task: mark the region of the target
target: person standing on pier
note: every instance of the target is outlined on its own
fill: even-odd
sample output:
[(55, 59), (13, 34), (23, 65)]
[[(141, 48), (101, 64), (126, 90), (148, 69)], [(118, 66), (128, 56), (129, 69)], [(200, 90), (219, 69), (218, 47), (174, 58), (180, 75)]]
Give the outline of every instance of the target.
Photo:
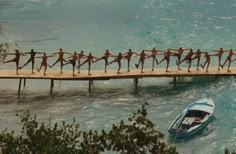
[(130, 72), (130, 64), (131, 58), (133, 55), (134, 53), (137, 57), (139, 54), (135, 52), (134, 52), (130, 49), (129, 48), (128, 52), (124, 53), (123, 55), (124, 57), (123, 58), (127, 60), (128, 67), (127, 71)]
[(105, 63), (105, 74), (107, 71), (108, 59), (109, 57), (113, 57), (115, 56), (111, 54), (107, 48), (106, 50), (102, 57), (100, 58), (93, 57), (96, 59), (93, 63), (101, 60), (104, 59)]
[(122, 53), (119, 53), (116, 57), (115, 55), (115, 59), (108, 64), (109, 65), (115, 62), (117, 62), (119, 67), (118, 66), (117, 74), (120, 74), (121, 65), (121, 61), (123, 57)]
[[(230, 61), (232, 62), (236, 60), (236, 58), (232, 60)], [(235, 49), (234, 51), (236, 51)]]
[(154, 66), (157, 60), (156, 58), (158, 53), (159, 52), (164, 52), (162, 50), (158, 50), (155, 48), (151, 49), (153, 50), (143, 50), (145, 51), (149, 51), (153, 53), (151, 54), (152, 60), (152, 71), (154, 71)]
[(15, 50), (15, 53), (8, 53), (8, 55), (15, 55), (15, 58), (11, 59), (12, 60), (5, 61), (2, 63), (6, 63), (15, 62), (16, 64), (16, 74), (18, 75), (19, 64), (20, 56), (24, 54), (22, 53), (20, 53), (19, 50)]
[(192, 61), (192, 57), (194, 54), (193, 50), (191, 48), (190, 50), (184, 58), (180, 61), (179, 62), (178, 64), (179, 66), (182, 62), (187, 61), (188, 65), (189, 64), (188, 68), (188, 72), (190, 72), (190, 69)]
[(169, 71), (168, 71), (170, 59), (170, 55), (171, 57), (173, 53), (171, 52), (170, 51), (168, 48), (166, 52), (164, 52), (164, 56), (162, 60), (161, 59), (159, 63), (158, 60), (156, 61), (157, 65), (158, 65), (164, 61), (166, 60), (167, 63), (166, 68), (166, 72), (171, 72)]
[(232, 60), (232, 56), (235, 55), (236, 55), (231, 48), (228, 52), (228, 55), (225, 60), (223, 64), (224, 65), (221, 65), (222, 70), (223, 68), (227, 61), (228, 61), (228, 67), (227, 71), (230, 72), (230, 69), (229, 69), (231, 65), (231, 61), (232, 62), (236, 59)]
[[(206, 72), (208, 72), (208, 70), (211, 60), (211, 56), (215, 56), (215, 54), (213, 55), (209, 55), (208, 52), (205, 52), (205, 59), (206, 59), (203, 66), (201, 63), (201, 67), (204, 69), (206, 65)], [(204, 53), (203, 51), (202, 53)]]
[[(81, 59), (87, 56), (85, 55), (83, 50), (78, 54), (77, 58), (78, 62), (78, 66), (80, 66)], [(80, 73), (80, 67), (78, 67), (78, 73)]]
[(44, 51), (43, 56), (37, 57), (34, 58), (41, 58), (42, 59), (41, 64), (39, 68), (37, 68), (37, 71), (40, 72), (41, 68), (44, 67), (44, 77), (46, 74), (48, 64), (47, 61), (48, 57), (52, 57), (52, 54), (51, 56), (47, 56), (45, 52)]
[(77, 54), (75, 51), (74, 54), (73, 54), (69, 57), (67, 58), (72, 58), (70, 60), (66, 61), (66, 63), (62, 65), (64, 66), (65, 65), (72, 64), (73, 72), (73, 74), (71, 75), (75, 76), (74, 71), (75, 73), (75, 69), (77, 58)]
[(91, 69), (91, 64), (94, 58), (95, 57), (91, 54), (93, 53), (89, 53), (89, 55), (84, 57), (88, 58), (83, 62), (83, 63), (78, 66), (79, 67), (83, 66), (85, 63), (88, 63), (88, 75), (91, 75), (90, 71)]
[(184, 48), (180, 47), (179, 49), (167, 49), (171, 51), (171, 50), (176, 51), (178, 52), (176, 53), (174, 53), (171, 55), (176, 56), (177, 56), (178, 60), (177, 58), (178, 61), (176, 62), (178, 66), (178, 70), (182, 70), (179, 68), (179, 64), (178, 63), (180, 62), (181, 58), (182, 55), (185, 50), (190, 50), (190, 48)]
[(198, 50), (193, 54), (195, 55), (192, 59), (192, 60), (197, 59), (197, 71), (200, 69), (198, 68), (200, 63), (201, 55), (202, 51), (201, 53), (200, 49), (196, 49)]
[(23, 53), (23, 55), (28, 54), (30, 54), (30, 56), (29, 60), (22, 66), (18, 68), (21, 69), (25, 67), (28, 63), (32, 62), (32, 74), (34, 73), (33, 69), (34, 71), (35, 58), (36, 54), (43, 54), (40, 52), (35, 52), (34, 49), (30, 49), (32, 50), (29, 52)]
[(218, 56), (218, 70), (220, 70), (221, 64), (221, 59), (224, 52), (227, 52), (227, 50), (223, 50), (223, 48), (220, 48), (220, 50), (212, 50), (210, 51), (217, 52), (219, 53), (215, 54), (215, 56)]
[(59, 52), (52, 53), (51, 55), (55, 55), (58, 54), (59, 55), (58, 59), (54, 62), (55, 63), (50, 66), (51, 65), (47, 65), (51, 68), (56, 64), (59, 62), (60, 62), (60, 67), (61, 65), (60, 71), (62, 74), (63, 60), (65, 63), (65, 59), (63, 58), (64, 54), (71, 54), (67, 52), (64, 52), (61, 47), (59, 51)]
[(138, 68), (141, 63), (141, 73), (145, 73), (143, 71), (144, 63), (145, 59), (150, 57), (150, 55), (146, 54), (143, 49), (140, 54), (139, 52), (139, 56), (138, 54), (139, 58), (140, 56), (138, 64), (135, 64), (135, 65), (138, 70)]

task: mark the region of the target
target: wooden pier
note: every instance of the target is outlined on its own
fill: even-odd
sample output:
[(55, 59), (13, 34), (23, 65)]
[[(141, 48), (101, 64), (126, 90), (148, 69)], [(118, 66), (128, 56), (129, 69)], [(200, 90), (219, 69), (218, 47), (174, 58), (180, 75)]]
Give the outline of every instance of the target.
[(87, 70), (80, 70), (82, 71), (74, 76), (73, 76), (71, 70), (65, 70), (61, 74), (59, 70), (48, 70), (46, 75), (44, 76), (42, 72), (36, 72), (32, 75), (31, 70), (19, 70), (19, 74), (17, 76), (15, 70), (0, 70), (0, 79), (19, 79), (18, 95), (20, 94), (22, 85), (22, 79), (23, 81), (23, 86), (27, 85), (26, 84), (26, 80), (29, 79), (43, 79), (50, 80), (50, 93), (52, 94), (53, 89), (54, 85), (54, 80), (84, 80), (89, 81), (89, 85), (88, 86), (89, 92), (91, 92), (91, 87), (93, 83), (93, 81), (98, 80), (122, 79), (133, 79), (135, 88), (136, 90), (138, 87), (138, 79), (141, 78), (154, 77), (152, 78), (159, 77), (169, 77), (173, 78), (173, 84), (175, 88), (177, 83), (178, 84), (177, 78), (180, 77), (185, 77), (208, 76), (215, 76), (213, 77), (222, 76), (235, 76), (236, 74), (236, 67), (231, 67), (231, 72), (228, 72), (226, 68), (219, 71), (217, 67), (213, 67), (209, 68), (207, 73), (205, 70), (201, 69), (197, 72), (196, 68), (191, 68), (191, 72), (187, 72), (187, 68), (182, 68), (182, 70), (173, 69), (169, 69), (170, 72), (166, 72), (164, 68), (158, 68), (153, 71), (149, 69), (144, 69), (144, 73), (140, 73), (140, 69), (133, 69), (129, 71), (131, 72), (127, 72), (127, 70), (123, 70), (119, 71), (122, 73), (118, 74), (117, 75), (117, 70), (108, 70), (105, 74), (104, 70), (92, 70), (90, 75), (89, 76)]

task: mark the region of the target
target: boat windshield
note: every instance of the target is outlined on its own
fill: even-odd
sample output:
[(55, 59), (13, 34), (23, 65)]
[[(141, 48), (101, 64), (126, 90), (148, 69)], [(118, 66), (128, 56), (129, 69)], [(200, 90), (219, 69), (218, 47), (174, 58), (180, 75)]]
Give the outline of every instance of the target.
[(183, 130), (187, 130), (194, 126), (198, 125), (203, 122), (201, 121), (210, 114), (204, 111), (196, 110), (190, 110), (188, 111), (187, 112), (182, 122), (181, 123), (181, 124), (180, 128)]
[(185, 117), (189, 117), (190, 119), (190, 117), (195, 119), (196, 120), (201, 120), (207, 115), (209, 115), (209, 113), (204, 111), (196, 110), (188, 110), (188, 111), (185, 116)]

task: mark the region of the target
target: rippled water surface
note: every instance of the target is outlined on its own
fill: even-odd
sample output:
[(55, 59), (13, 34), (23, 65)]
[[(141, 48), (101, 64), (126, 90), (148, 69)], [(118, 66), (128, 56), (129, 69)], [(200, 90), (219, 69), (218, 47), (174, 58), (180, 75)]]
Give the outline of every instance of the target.
[[(0, 0), (0, 42), (8, 42), (11, 46), (11, 50), (18, 47), (23, 53), (33, 48), (38, 51), (52, 52), (62, 48), (67, 51), (80, 51), (91, 52), (97, 56), (101, 56), (106, 48), (110, 49), (112, 53), (125, 52), (130, 48), (135, 51), (155, 47), (160, 49), (184, 47), (199, 48), (205, 51), (222, 47), (226, 49), (235, 48), (236, 32), (236, 0), (230, 0), (225, 1), (219, 0), (145, 0), (69, 0), (65, 1), (57, 0), (20, 0), (14, 1)], [(236, 79), (232, 77), (222, 77), (212, 82), (202, 82), (209, 80), (205, 78), (188, 78), (180, 80), (193, 80), (196, 84), (178, 85), (175, 89), (168, 83), (173, 80), (169, 78), (144, 78), (139, 80), (138, 91), (134, 91), (133, 79), (98, 81), (93, 84), (92, 93), (88, 93), (88, 81), (56, 81), (53, 95), (49, 95), (49, 80), (27, 80), (27, 86), (23, 89), (21, 97), (17, 96), (18, 81), (4, 79), (0, 80), (0, 128), (17, 128), (19, 124), (19, 119), (15, 117), (15, 113), (23, 113), (26, 109), (37, 115), (39, 119), (44, 120), (52, 119), (54, 122), (62, 120), (71, 121), (74, 116), (84, 129), (109, 129), (111, 124), (127, 118), (130, 114), (138, 109), (144, 101), (149, 103), (148, 109), (149, 117), (166, 136), (167, 142), (175, 145), (180, 153), (201, 153), (205, 154), (212, 153), (223, 153), (224, 148), (234, 149), (236, 144), (236, 104)], [(215, 119), (204, 132), (188, 140), (182, 140), (174, 141), (168, 137), (167, 129), (172, 121), (189, 103), (207, 96), (211, 97), (215, 102), (216, 106), (215, 113)], [(14, 64), (0, 64), (0, 69), (14, 69)], [(102, 61), (92, 66), (94, 69), (103, 69), (104, 62)], [(108, 70), (117, 68), (116, 64), (109, 66)], [(146, 62), (145, 67), (150, 69), (151, 63)], [(22, 64), (26, 61), (28, 57), (23, 57)], [(132, 59), (132, 68), (137, 59)], [(176, 59), (171, 59), (172, 67)], [(216, 60), (212, 60), (212, 65), (216, 65)], [(52, 63), (55, 59), (51, 58), (48, 63)], [(164, 63), (157, 67), (166, 67)], [(70, 69), (69, 65), (64, 69)], [(60, 68), (56, 65), (55, 69)]]

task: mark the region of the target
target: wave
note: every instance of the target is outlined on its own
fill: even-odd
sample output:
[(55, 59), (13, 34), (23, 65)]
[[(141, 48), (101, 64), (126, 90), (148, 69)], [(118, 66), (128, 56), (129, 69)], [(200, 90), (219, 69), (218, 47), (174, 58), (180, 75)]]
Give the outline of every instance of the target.
[(33, 40), (29, 40), (19, 41), (20, 42), (40, 42), (52, 40), (56, 40), (60, 38), (58, 37), (48, 37), (50, 38), (45, 38)]
[(10, 6), (12, 2), (13, 1), (0, 1), (0, 9), (6, 7), (6, 6)]

